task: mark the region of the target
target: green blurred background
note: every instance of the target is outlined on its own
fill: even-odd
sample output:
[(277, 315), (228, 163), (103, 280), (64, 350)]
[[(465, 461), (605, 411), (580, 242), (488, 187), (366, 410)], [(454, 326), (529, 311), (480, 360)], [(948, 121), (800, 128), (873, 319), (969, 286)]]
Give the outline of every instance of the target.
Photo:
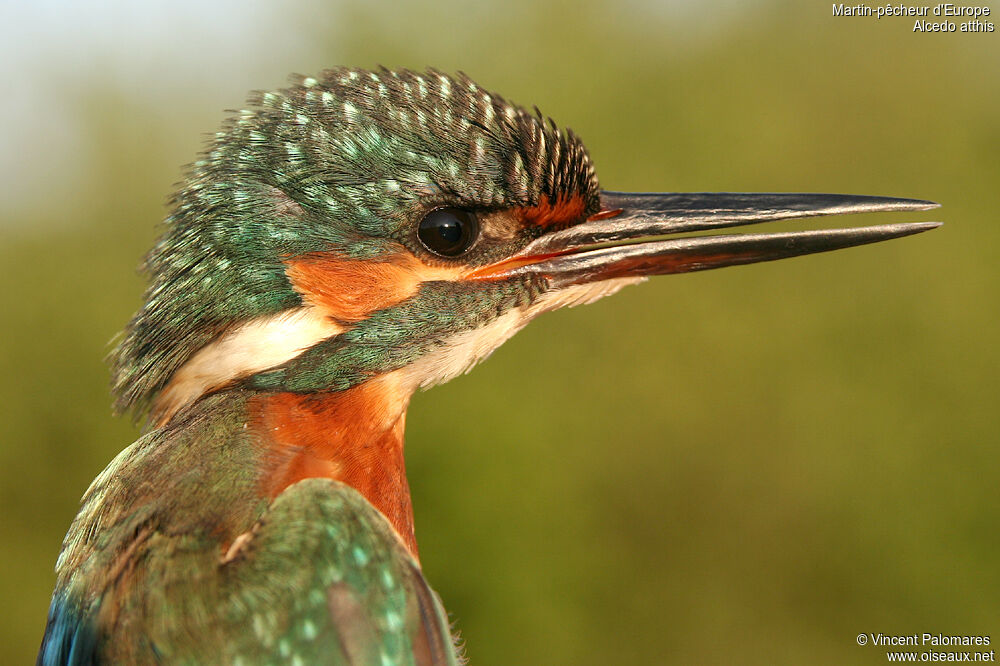
[(59, 543), (89, 482), (137, 432), (128, 422), (111, 417), (104, 357), (109, 340), (138, 305), (143, 284), (133, 269), (154, 238), (166, 196), (205, 138), (251, 89), (281, 87), (288, 72), (311, 73), (335, 64), (464, 70), (489, 89), (542, 110), (586, 139), (605, 188), (639, 190), (826, 191), (920, 197), (944, 203), (938, 212), (843, 220), (849, 223), (941, 219), (946, 227), (919, 237), (787, 262), (657, 279), (595, 305), (542, 317), (469, 376), (414, 398), (408, 421), (408, 462), (423, 564), (466, 639), (472, 664), (743, 663), (884, 663), (884, 651), (855, 644), (861, 632), (1000, 634), (998, 376), (1000, 372), (997, 190), (1000, 183), (1000, 33), (914, 35), (910, 19), (834, 18), (828, 3), (642, 1), (555, 3), (239, 2), (74, 3), (64, 0), (2, 9), (5, 103), (0, 110), (5, 209), (0, 224), (3, 404), (0, 663), (29, 663), (41, 637)]

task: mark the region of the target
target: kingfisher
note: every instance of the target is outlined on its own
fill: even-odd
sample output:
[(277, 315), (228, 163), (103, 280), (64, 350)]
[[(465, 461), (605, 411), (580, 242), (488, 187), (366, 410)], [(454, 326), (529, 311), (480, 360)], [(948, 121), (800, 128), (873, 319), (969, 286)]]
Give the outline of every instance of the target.
[(88, 488), (63, 543), (38, 664), (459, 664), (464, 658), (441, 601), (421, 572), (403, 452), (406, 412), (412, 393), (467, 372), (538, 315), (563, 307), (589, 303), (650, 277), (773, 260), (907, 236), (939, 226), (932, 222), (779, 233), (713, 233), (725, 227), (820, 215), (929, 209), (937, 205), (925, 200), (832, 194), (626, 193), (601, 190), (588, 152), (575, 134), (480, 87), (464, 74), (341, 68), (294, 79), (286, 89), (256, 94), (216, 133), (173, 196), (161, 236), (143, 263), (150, 286), (111, 356), (116, 409), (146, 420), (144, 435), (121, 452)]

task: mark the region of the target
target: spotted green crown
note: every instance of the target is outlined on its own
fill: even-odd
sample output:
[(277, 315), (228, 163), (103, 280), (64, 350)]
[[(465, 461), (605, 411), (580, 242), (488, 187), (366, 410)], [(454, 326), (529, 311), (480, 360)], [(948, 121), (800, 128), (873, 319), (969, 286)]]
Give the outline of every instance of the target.
[(588, 211), (599, 207), (598, 182), (584, 146), (572, 132), (560, 132), (554, 123), (482, 89), (464, 75), (450, 76), (437, 72), (340, 69), (328, 70), (318, 77), (295, 77), (289, 89), (252, 95), (246, 108), (227, 120), (173, 197), (164, 232), (142, 265), (150, 280), (144, 303), (128, 325), (111, 357), (117, 410), (144, 413), (153, 398), (192, 354), (235, 323), (301, 305), (285, 273), (287, 259), (315, 252), (335, 252), (350, 258), (372, 258), (399, 243), (412, 248), (411, 223), (436, 206), (446, 205), (488, 210), (558, 201), (559, 197), (582, 196)]

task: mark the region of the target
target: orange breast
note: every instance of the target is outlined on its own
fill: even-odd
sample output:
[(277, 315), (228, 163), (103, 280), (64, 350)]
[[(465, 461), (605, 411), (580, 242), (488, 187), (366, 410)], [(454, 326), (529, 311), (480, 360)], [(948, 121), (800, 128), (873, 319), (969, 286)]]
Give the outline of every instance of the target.
[(270, 444), (274, 457), (261, 479), (263, 494), (272, 498), (297, 481), (308, 478), (329, 478), (348, 484), (363, 494), (370, 503), (386, 516), (410, 551), (416, 556), (417, 548), (414, 534), (412, 508), (403, 455), (405, 412), (408, 395), (401, 395), (389, 381), (372, 380), (347, 391), (309, 395), (289, 393), (262, 395), (251, 402), (251, 412), (255, 415), (254, 426)]

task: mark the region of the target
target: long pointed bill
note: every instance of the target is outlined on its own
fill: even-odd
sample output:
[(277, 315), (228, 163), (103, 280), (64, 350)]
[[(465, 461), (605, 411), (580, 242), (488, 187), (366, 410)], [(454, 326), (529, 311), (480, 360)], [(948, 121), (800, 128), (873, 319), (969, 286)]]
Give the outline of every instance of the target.
[(939, 206), (933, 202), (898, 198), (821, 194), (745, 194), (741, 193), (643, 194), (601, 192), (602, 210), (580, 225), (543, 235), (508, 260), (478, 269), (467, 277), (475, 279), (495, 279), (530, 274), (543, 274), (554, 288), (615, 278), (679, 273), (773, 260), (866, 244), (918, 233), (940, 226), (937, 222), (912, 223), (842, 229), (764, 234), (740, 234), (662, 239), (664, 235), (724, 228), (784, 219), (829, 215), (887, 211), (921, 211)]

